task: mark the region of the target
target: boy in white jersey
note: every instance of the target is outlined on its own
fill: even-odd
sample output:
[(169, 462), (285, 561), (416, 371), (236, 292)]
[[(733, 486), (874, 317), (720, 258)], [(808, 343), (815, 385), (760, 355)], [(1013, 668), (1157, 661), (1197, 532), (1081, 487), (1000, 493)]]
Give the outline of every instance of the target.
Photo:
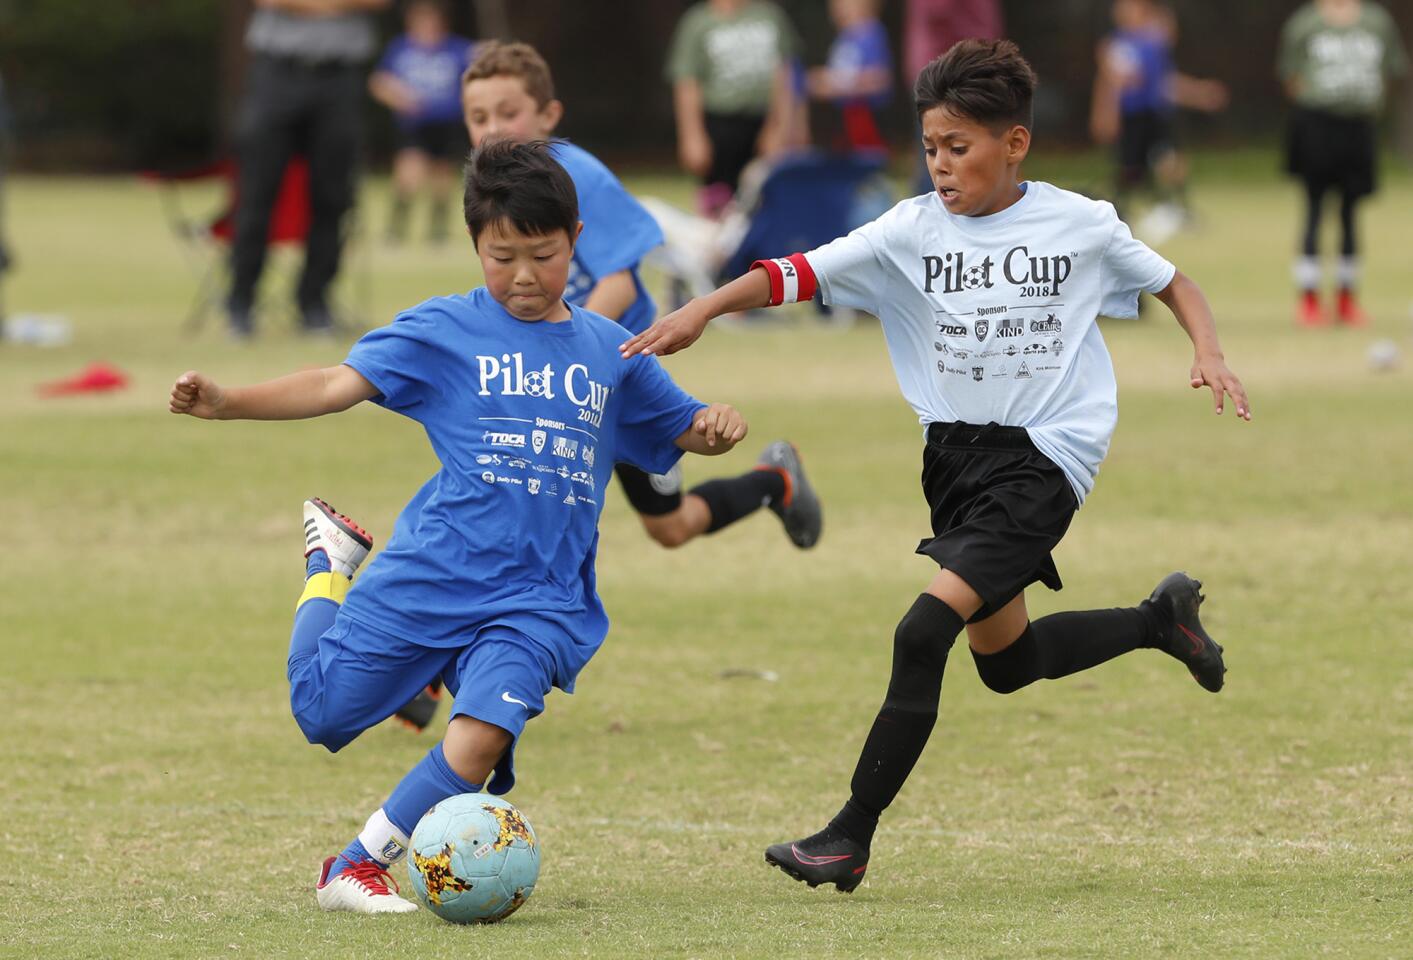
[(1198, 618), (1200, 583), (1175, 572), (1135, 608), (1057, 614), (1030, 623), (1023, 590), (1033, 582), (1062, 587), (1051, 554), (1091, 486), (1117, 419), (1113, 370), (1096, 322), (1097, 315), (1134, 316), (1140, 290), (1147, 290), (1170, 308), (1194, 344), (1191, 387), (1210, 386), (1219, 415), (1229, 394), (1241, 419), (1251, 419), (1244, 388), (1224, 362), (1208, 304), (1195, 284), (1132, 236), (1110, 205), (1017, 177), (1028, 152), (1035, 74), (1012, 42), (968, 39), (923, 69), (914, 90), (935, 192), (904, 201), (873, 223), (808, 253), (756, 264), (748, 274), (671, 314), (622, 346), (624, 354), (668, 354), (692, 344), (716, 315), (811, 297), (817, 288), (829, 305), (868, 310), (880, 317), (900, 387), (927, 430), (922, 479), (935, 534), (917, 547), (942, 567), (897, 626), (888, 693), (863, 747), (846, 805), (825, 829), (807, 838), (769, 847), (765, 859), (798, 879), (851, 892), (864, 877), (877, 818), (892, 801), (917, 760), (935, 723), (946, 656), (964, 627), (982, 681), (995, 692), (1010, 693), (1038, 679), (1064, 677), (1140, 647), (1160, 649), (1184, 663), (1204, 688), (1215, 693), (1223, 684), (1222, 648), (1205, 633)]

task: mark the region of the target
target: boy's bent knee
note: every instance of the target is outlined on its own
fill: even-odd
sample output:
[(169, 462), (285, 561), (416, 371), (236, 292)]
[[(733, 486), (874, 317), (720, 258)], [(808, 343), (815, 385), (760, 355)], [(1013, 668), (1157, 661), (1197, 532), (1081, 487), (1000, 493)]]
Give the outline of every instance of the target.
[(355, 739), (360, 731), (350, 731), (343, 727), (329, 723), (320, 718), (315, 718), (299, 713), (295, 713), (295, 719), (309, 744), (323, 746), (332, 753), (336, 753)]
[(458, 776), (471, 783), (484, 783), (513, 740), (511, 734), (499, 726), (465, 715), (457, 715), (450, 721), (442, 747), (447, 763)]
[(1013, 693), (1029, 685), (1039, 678), (1035, 637), (1031, 627), (1028, 623), (1019, 637), (1009, 645), (993, 653), (981, 653), (973, 649), (972, 653), (980, 679), (986, 687), (996, 693), (1005, 694)]

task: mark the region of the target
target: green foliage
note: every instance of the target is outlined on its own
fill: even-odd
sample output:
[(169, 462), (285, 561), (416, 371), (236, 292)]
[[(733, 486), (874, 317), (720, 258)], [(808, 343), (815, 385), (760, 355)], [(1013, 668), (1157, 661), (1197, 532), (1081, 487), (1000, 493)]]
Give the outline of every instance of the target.
[(72, 166), (76, 160), (133, 166), (157, 164), (207, 152), (217, 128), (220, 0), (135, 0), (95, 3), (84, 0), (45, 0), (41, 3), (9, 3), (0, 9), (0, 27), (5, 37), (2, 70), (21, 138), (83, 145), (78, 158), (51, 157), (55, 165)]

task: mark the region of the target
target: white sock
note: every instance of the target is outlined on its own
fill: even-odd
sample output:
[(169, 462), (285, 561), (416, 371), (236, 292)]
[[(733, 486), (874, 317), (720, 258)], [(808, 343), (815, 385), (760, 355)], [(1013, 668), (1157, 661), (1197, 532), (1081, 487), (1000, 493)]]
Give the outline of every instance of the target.
[(370, 855), (386, 865), (391, 865), (402, 859), (408, 848), (410, 838), (390, 821), (383, 809), (380, 808), (371, 815), (358, 839)]
[(1336, 278), (1338, 286), (1342, 289), (1352, 289), (1357, 285), (1360, 271), (1359, 257), (1355, 256), (1341, 256), (1336, 263)]
[(1318, 290), (1321, 285), (1323, 272), (1319, 256), (1299, 256), (1292, 265), (1292, 277), (1297, 286), (1306, 291)]

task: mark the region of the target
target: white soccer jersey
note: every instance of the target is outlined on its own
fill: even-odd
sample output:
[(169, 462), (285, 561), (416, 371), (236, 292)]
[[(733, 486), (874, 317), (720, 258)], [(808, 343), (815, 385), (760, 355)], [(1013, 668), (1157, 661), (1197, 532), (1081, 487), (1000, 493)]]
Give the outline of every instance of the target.
[(1117, 419), (1116, 388), (1111, 362), (1096, 321), (1097, 316), (1135, 317), (1139, 291), (1159, 292), (1171, 283), (1176, 268), (1134, 237), (1108, 202), (1095, 201), (1043, 182), (1027, 182), (1023, 198), (1003, 211), (984, 217), (953, 216), (934, 193), (905, 200), (877, 220), (802, 256), (767, 263), (775, 301), (806, 298), (817, 282), (825, 303), (868, 311), (880, 318), (900, 389), (923, 423), (955, 421), (1025, 427), (1038, 449), (1063, 469), (1081, 503), (1092, 487)]

